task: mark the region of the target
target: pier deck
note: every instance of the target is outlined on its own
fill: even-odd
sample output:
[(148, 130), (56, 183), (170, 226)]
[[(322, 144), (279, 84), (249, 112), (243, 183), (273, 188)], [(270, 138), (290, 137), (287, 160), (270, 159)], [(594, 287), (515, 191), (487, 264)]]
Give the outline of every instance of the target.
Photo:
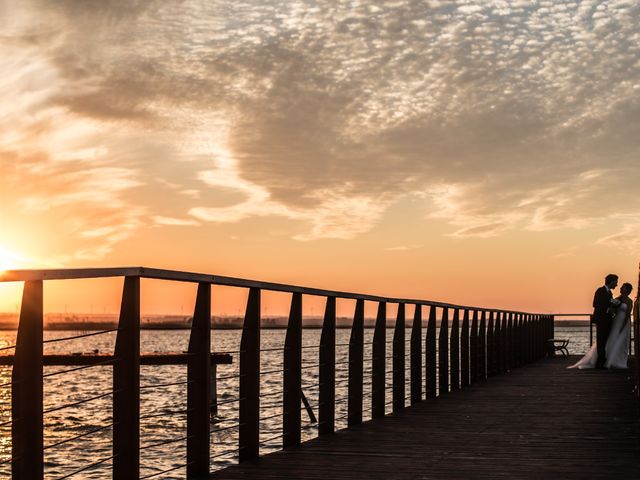
[(634, 380), (632, 371), (578, 371), (565, 369), (578, 358), (567, 357), (541, 361), (489, 379), (466, 389), (423, 402), (404, 411), (307, 442), (300, 447), (267, 455), (254, 462), (243, 463), (212, 474), (211, 479), (428, 479), (506, 478), (575, 479), (640, 478), (640, 432), (637, 400), (632, 394)]

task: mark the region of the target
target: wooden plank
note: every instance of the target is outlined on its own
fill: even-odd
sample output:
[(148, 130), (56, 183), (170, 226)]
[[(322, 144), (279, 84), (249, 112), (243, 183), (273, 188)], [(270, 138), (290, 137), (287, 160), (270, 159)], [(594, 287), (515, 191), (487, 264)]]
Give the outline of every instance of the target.
[(393, 339), (393, 362), (392, 360), (393, 369), (392, 376), (393, 380), (392, 399), (393, 411), (398, 411), (404, 409), (405, 405), (405, 304), (399, 304), (398, 307)]
[[(96, 364), (105, 364), (105, 368), (109, 368), (109, 360), (113, 360), (116, 356), (109, 354), (46, 354), (42, 357), (44, 366), (78, 366)], [(140, 365), (187, 365), (189, 357), (188, 353), (165, 352), (163, 353), (140, 353)], [(210, 354), (210, 365), (227, 364), (232, 364), (233, 358), (231, 354), (215, 353)], [(4, 366), (13, 365), (15, 360), (14, 355), (0, 355), (0, 366)]]
[(632, 391), (633, 380), (627, 371), (585, 371), (567, 370), (566, 366), (576, 361), (574, 357), (551, 359), (525, 366), (507, 375), (494, 376), (490, 380), (430, 401), (423, 402), (384, 418), (374, 419), (357, 427), (306, 442), (299, 448), (267, 455), (258, 462), (231, 467), (211, 474), (211, 479), (240, 480), (266, 479), (351, 480), (362, 478), (373, 480), (426, 478), (538, 479), (542, 478), (576, 480), (581, 479), (640, 478), (640, 445), (636, 439), (640, 423)]
[(429, 317), (427, 327), (425, 345), (425, 372), (426, 394), (426, 398), (436, 398), (437, 394), (437, 370), (436, 327), (436, 307), (432, 306), (430, 309)]
[(118, 331), (116, 339), (113, 373), (113, 480), (126, 480), (139, 477), (140, 461), (139, 457), (140, 437), (140, 321), (140, 277), (126, 277), (124, 283)]
[(318, 424), (319, 435), (326, 435), (334, 432), (335, 424), (335, 363), (336, 309), (336, 297), (327, 297), (320, 342), (319, 361), (319, 426)]
[(256, 288), (251, 288), (249, 293), (242, 333), (240, 351), (240, 369), (239, 432), (239, 462), (250, 461), (258, 458), (259, 454), (260, 368), (260, 327), (261, 291)]
[(371, 404), (372, 412), (372, 418), (384, 417), (385, 413), (385, 394), (386, 390), (385, 386), (386, 378), (386, 303), (379, 302), (373, 338), (372, 351), (372, 400)]
[(439, 394), (442, 395), (449, 392), (449, 352), (448, 354), (449, 344), (448, 334), (449, 326), (449, 308), (443, 308), (442, 317), (440, 325), (438, 349), (438, 354), (439, 363), (438, 367), (439, 379)]
[(459, 309), (454, 309), (453, 318), (451, 325), (450, 342), (450, 387), (452, 391), (460, 389), (460, 351), (459, 328)]
[(17, 480), (36, 480), (44, 478), (43, 414), (43, 281), (25, 281), (22, 300), (15, 353), (15, 365), (12, 371), (11, 413), (12, 417), (12, 479)]
[(364, 339), (364, 300), (357, 300), (356, 305), (349, 343), (348, 385), (348, 415), (347, 422), (349, 426), (357, 425), (362, 422), (363, 388)]
[(470, 366), (469, 362), (470, 358), (470, 345), (469, 322), (469, 310), (465, 309), (464, 311), (461, 332), (461, 388), (467, 388), (470, 384)]
[[(249, 279), (192, 272), (152, 268), (139, 266), (138, 267), (106, 268), (12, 270), (0, 271), (0, 282), (30, 281), (45, 280), (63, 280), (97, 278), (136, 276), (142, 278), (197, 283), (205, 282), (216, 285), (292, 293), (298, 293), (308, 295), (391, 303), (415, 304), (445, 308), (474, 308), (469, 306), (419, 299), (387, 297), (354, 292), (338, 291)], [(493, 310), (496, 311), (517, 312), (509, 310)]]
[(422, 313), (422, 305), (415, 305), (410, 344), (410, 391), (411, 405), (422, 401)]
[(200, 283), (198, 287), (193, 319), (188, 348), (189, 356), (187, 367), (187, 479), (202, 477), (209, 474), (210, 434), (211, 378), (211, 357), (210, 353), (211, 343), (211, 285), (207, 283)]
[(302, 294), (294, 293), (292, 297), (290, 312), (285, 340), (284, 356), (283, 389), (283, 448), (289, 448), (299, 445), (301, 440), (301, 403), (302, 381)]

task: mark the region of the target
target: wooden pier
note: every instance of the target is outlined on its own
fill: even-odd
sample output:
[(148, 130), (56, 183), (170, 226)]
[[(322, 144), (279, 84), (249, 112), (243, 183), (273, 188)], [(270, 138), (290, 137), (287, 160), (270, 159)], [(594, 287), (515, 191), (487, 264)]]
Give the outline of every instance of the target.
[[(44, 416), (111, 396), (113, 422), (111, 428), (112, 455), (78, 467), (58, 480), (71, 478), (100, 467), (110, 468), (113, 480), (160, 478), (215, 479), (255, 478), (352, 479), (526, 478), (549, 479), (639, 478), (640, 336), (637, 308), (634, 320), (631, 371), (578, 371), (565, 369), (576, 359), (554, 357), (554, 315), (337, 291), (188, 272), (132, 267), (108, 269), (36, 270), (0, 272), (0, 281), (22, 281), (24, 286), (16, 343), (0, 348), (12, 363), (11, 381), (0, 386), (10, 390), (11, 417), (0, 424), (11, 431), (11, 457), (0, 461), (0, 467), (10, 464), (12, 480), (44, 480), (45, 474), (44, 452), (81, 439), (89, 445), (89, 436), (103, 429), (98, 428), (53, 442), (45, 436)], [(46, 281), (123, 277), (122, 304), (113, 351), (94, 358), (44, 355), (44, 344), (112, 333), (108, 330), (52, 339), (43, 338), (43, 292)], [(154, 357), (140, 352), (140, 283), (143, 278), (198, 285), (188, 348), (184, 353)], [(156, 386), (186, 385), (185, 411), (186, 435), (141, 446), (140, 427), (141, 363), (186, 363), (186, 379), (171, 379)], [(248, 294), (241, 337), (236, 350), (211, 354), (211, 319), (212, 289), (215, 285), (245, 289)], [(44, 379), (106, 364), (112, 368), (112, 390), (65, 404), (44, 409)], [(266, 349), (261, 346), (261, 296), (263, 291), (290, 294), (291, 306), (284, 344)], [(141, 475), (140, 451), (180, 443), (184, 443), (186, 462)], [(303, 301), (309, 296), (325, 298), (325, 311), (319, 343), (302, 345)], [(319, 371), (314, 386), (318, 390), (317, 417), (309, 412), (319, 437), (302, 444), (302, 405), (311, 410), (303, 395), (303, 377), (309, 368)], [(234, 425), (211, 425), (211, 400), (218, 381), (235, 382), (234, 397), (218, 404), (234, 408)], [(344, 299), (355, 301), (349, 343), (336, 342), (336, 302)], [(378, 309), (372, 339), (365, 344), (365, 303)], [(236, 431), (234, 448), (224, 452), (212, 441), (219, 433)], [(281, 417), (279, 434), (262, 441), (264, 421)], [(230, 375), (217, 376), (215, 365), (229, 361), (232, 354), (239, 369)], [(278, 414), (264, 415), (262, 399), (281, 397)], [(282, 375), (278, 387), (261, 392), (261, 379), (268, 375)], [(281, 356), (282, 365), (264, 367), (260, 356), (265, 352)], [(283, 451), (261, 457), (263, 445), (279, 439)], [(81, 365), (44, 374), (44, 366), (63, 361)], [(233, 454), (240, 464), (222, 470), (218, 458)], [(388, 325), (387, 305), (397, 306), (392, 325)], [(335, 432), (338, 420), (346, 419), (347, 429)]]
[(451, 479), (581, 479), (640, 478), (640, 426), (637, 404), (633, 397), (634, 380), (632, 371), (578, 371), (565, 369), (578, 358), (557, 357), (531, 364), (460, 391), (422, 402), (398, 413), (304, 443), (299, 447), (278, 452), (212, 474), (209, 478), (218, 480), (251, 479)]

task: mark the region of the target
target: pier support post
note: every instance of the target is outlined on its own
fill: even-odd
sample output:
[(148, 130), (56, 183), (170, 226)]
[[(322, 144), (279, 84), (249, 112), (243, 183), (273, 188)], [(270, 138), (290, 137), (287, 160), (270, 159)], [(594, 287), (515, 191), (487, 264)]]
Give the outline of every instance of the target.
[(319, 357), (319, 421), (318, 431), (320, 435), (333, 433), (335, 426), (335, 341), (336, 319), (336, 297), (327, 297), (320, 342)]
[(259, 407), (260, 385), (260, 288), (250, 288), (243, 326), (240, 349), (239, 432), (239, 462), (254, 460), (259, 457)]
[(302, 293), (293, 293), (284, 347), (283, 400), (283, 449), (299, 445), (301, 440), (301, 418), (302, 372), (301, 368), (302, 362)]
[(373, 338), (372, 353), (372, 418), (379, 418), (385, 416), (385, 402), (386, 360), (386, 302), (378, 302), (378, 309)]
[(113, 378), (113, 480), (129, 480), (139, 477), (140, 417), (140, 277), (125, 277), (119, 322), (114, 355)]
[(210, 433), (211, 381), (211, 286), (207, 283), (199, 283), (197, 293), (188, 349), (187, 376), (187, 479), (209, 476)]
[(410, 363), (411, 387), (410, 396), (412, 406), (422, 400), (422, 313), (422, 305), (416, 303), (415, 308), (411, 334), (410, 349)]
[(13, 480), (40, 480), (44, 478), (43, 429), (43, 281), (25, 281), (24, 285), (12, 374), (12, 476)]
[(348, 383), (348, 426), (354, 426), (362, 423), (363, 387), (364, 336), (364, 300), (358, 298), (356, 305), (349, 343), (349, 359), (348, 370), (349, 374)]

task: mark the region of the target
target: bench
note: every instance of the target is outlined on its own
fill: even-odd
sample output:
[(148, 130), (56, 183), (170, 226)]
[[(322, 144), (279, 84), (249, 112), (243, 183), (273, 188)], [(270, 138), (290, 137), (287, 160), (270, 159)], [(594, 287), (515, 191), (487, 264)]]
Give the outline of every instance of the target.
[(548, 347), (548, 351), (550, 355), (555, 355), (558, 351), (564, 356), (569, 356), (568, 348), (567, 348), (570, 341), (569, 339), (548, 339), (547, 341)]

